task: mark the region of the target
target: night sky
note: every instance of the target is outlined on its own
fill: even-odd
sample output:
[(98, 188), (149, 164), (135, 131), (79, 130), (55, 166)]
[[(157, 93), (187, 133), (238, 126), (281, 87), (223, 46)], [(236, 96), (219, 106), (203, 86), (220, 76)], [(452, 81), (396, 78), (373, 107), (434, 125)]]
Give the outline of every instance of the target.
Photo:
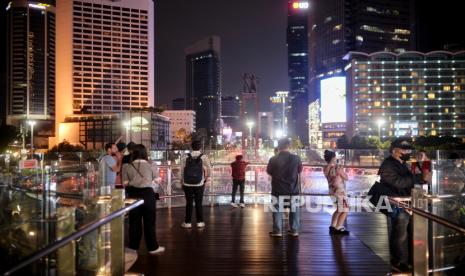
[(155, 7), (155, 53), (155, 78), (156, 82), (155, 91), (155, 97), (156, 105), (167, 104), (171, 108), (171, 99), (185, 96), (185, 62), (184, 49), (198, 40), (210, 35), (218, 35), (221, 39), (223, 82), (223, 95), (229, 95), (238, 94), (242, 88), (242, 81), (241, 76), (244, 72), (253, 73), (259, 77), (259, 94), (261, 98), (261, 110), (268, 109), (269, 97), (276, 90), (288, 90), (286, 34), (287, 14), (287, 0), (155, 0)]
[[(238, 94), (242, 86), (241, 75), (245, 72), (256, 74), (259, 78), (259, 92), (261, 96), (261, 106), (263, 110), (268, 109), (268, 98), (275, 90), (288, 90), (286, 44), (287, 0), (155, 0), (155, 86), (155, 95), (156, 105), (167, 104), (171, 108), (171, 99), (178, 97), (183, 97), (185, 93), (185, 64), (184, 49), (191, 44), (209, 35), (221, 36), (222, 44), (223, 94), (228, 95)], [(440, 50), (445, 43), (457, 43), (465, 45), (465, 36), (462, 29), (463, 11), (460, 5), (462, 1), (450, 0), (442, 0), (438, 2), (417, 0), (418, 30), (420, 44), (418, 49), (422, 51)], [(4, 93), (5, 77), (5, 7), (9, 0), (0, 0), (0, 77), (1, 92)]]

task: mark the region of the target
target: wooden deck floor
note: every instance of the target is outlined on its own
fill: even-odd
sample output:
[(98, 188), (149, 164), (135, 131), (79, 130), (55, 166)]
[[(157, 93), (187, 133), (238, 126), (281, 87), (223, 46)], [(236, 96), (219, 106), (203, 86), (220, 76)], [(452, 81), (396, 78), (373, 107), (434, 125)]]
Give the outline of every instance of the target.
[[(161, 255), (157, 256), (148, 255), (142, 245), (139, 254), (139, 258), (130, 271), (150, 275), (346, 275), (385, 275), (391, 270), (385, 261), (387, 249), (386, 236), (382, 236), (385, 230), (384, 217), (373, 214), (355, 214), (349, 217), (348, 226), (353, 232), (350, 236), (338, 237), (328, 235), (329, 213), (302, 213), (302, 233), (297, 239), (286, 235), (281, 238), (272, 238), (268, 236), (272, 223), (271, 214), (263, 212), (263, 205), (254, 207), (250, 206), (244, 209), (234, 209), (228, 206), (204, 207), (206, 228), (202, 230), (195, 229), (187, 230), (179, 228), (184, 216), (184, 208), (160, 209), (157, 214), (157, 233), (160, 244), (166, 247), (166, 251)], [(375, 249), (376, 253), (369, 248)]]

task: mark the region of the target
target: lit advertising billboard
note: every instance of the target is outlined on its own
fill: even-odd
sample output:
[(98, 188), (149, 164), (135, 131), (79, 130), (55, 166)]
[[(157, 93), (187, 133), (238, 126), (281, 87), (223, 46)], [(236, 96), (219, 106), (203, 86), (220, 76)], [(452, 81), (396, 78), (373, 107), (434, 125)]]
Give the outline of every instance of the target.
[(321, 80), (320, 84), (321, 106), (321, 123), (346, 123), (346, 77), (332, 77)]

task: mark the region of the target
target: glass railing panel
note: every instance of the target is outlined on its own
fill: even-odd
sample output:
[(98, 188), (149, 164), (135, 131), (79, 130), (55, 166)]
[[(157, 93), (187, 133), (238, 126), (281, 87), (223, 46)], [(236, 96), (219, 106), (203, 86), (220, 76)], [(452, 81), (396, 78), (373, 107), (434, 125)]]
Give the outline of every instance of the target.
[(465, 270), (465, 233), (457, 231), (433, 221), (430, 221), (429, 226), (430, 231), (429, 242), (429, 254), (430, 258), (428, 267), (431, 275), (462, 275)]
[[(90, 194), (79, 196), (60, 195), (47, 191), (38, 192), (37, 190), (3, 187), (0, 191), (0, 205), (2, 209), (0, 217), (0, 247), (2, 254), (6, 256), (3, 260), (0, 271), (6, 270), (28, 258), (33, 254), (59, 242), (68, 235), (77, 233), (95, 223), (115, 213), (124, 207), (124, 190), (114, 190), (111, 196), (98, 196)], [(44, 265), (48, 266), (52, 264), (51, 257), (43, 259), (40, 267)], [(121, 240), (123, 239), (122, 228), (117, 231), (114, 225), (115, 230), (113, 236), (119, 234)], [(40, 271), (31, 266), (31, 271)], [(135, 200), (128, 204), (139, 204)], [(102, 227), (102, 232), (107, 228)], [(120, 220), (122, 226), (122, 218)]]
[(465, 164), (463, 159), (453, 159), (449, 160), (433, 160), (432, 165), (433, 174), (432, 179), (431, 194), (436, 196), (459, 195), (465, 193)]

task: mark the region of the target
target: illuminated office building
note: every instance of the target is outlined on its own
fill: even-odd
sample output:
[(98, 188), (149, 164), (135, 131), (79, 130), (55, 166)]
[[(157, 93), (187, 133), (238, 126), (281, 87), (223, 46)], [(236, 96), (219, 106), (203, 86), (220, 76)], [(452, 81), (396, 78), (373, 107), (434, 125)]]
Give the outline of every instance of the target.
[(197, 129), (205, 129), (209, 135), (218, 134), (220, 129), (221, 109), (221, 72), (220, 49), (220, 38), (216, 36), (211, 36), (197, 42), (185, 49), (186, 59), (186, 109), (196, 111), (196, 125)]
[(271, 106), (271, 110), (273, 114), (274, 127), (275, 131), (279, 133), (278, 137), (279, 136), (288, 136), (288, 122), (289, 110), (291, 109), (291, 105), (289, 103), (289, 91), (276, 91), (274, 96), (270, 97)]
[(16, 0), (10, 2), (6, 8), (7, 24), (6, 39), (7, 43), (7, 69), (6, 78), (7, 82), (6, 97), (6, 123), (17, 126), (24, 125), (26, 120), (34, 120), (36, 124), (35, 136), (37, 145), (42, 146), (44, 142), (47, 146), (47, 137), (53, 135), (53, 123), (55, 115), (55, 12), (54, 1), (22, 1)]
[(386, 51), (400, 53), (415, 49), (416, 40), (415, 29), (415, 19), (414, 0), (317, 0), (312, 3), (309, 20), (310, 28), (309, 50), (310, 62), (310, 77), (309, 92), (311, 101), (319, 99), (320, 79), (338, 75), (343, 75), (345, 62), (342, 58), (350, 51), (358, 51), (370, 53), (381, 51)]
[(292, 107), (289, 118), (289, 131), (292, 136), (300, 138), (305, 144), (308, 139), (307, 109), (308, 107), (308, 79), (309, 75), (308, 66), (308, 17), (310, 5), (308, 1), (288, 1), (288, 8), (287, 37), (288, 61), (289, 92), (290, 102)]
[(379, 135), (383, 138), (398, 136), (439, 135), (448, 135), (465, 139), (465, 51), (454, 53), (443, 51), (437, 51), (428, 53), (412, 52), (406, 52), (399, 54), (384, 52), (371, 53), (351, 52), (345, 57), (348, 62), (346, 69), (349, 94), (348, 101), (349, 110), (348, 125), (348, 135), (358, 134), (367, 137)]
[(154, 12), (152, 0), (122, 0), (118, 1), (106, 0), (57, 0), (56, 10), (57, 16), (57, 42), (56, 51), (59, 58), (56, 65), (57, 109), (57, 128), (67, 115), (78, 114), (102, 114), (122, 112), (154, 105)]

